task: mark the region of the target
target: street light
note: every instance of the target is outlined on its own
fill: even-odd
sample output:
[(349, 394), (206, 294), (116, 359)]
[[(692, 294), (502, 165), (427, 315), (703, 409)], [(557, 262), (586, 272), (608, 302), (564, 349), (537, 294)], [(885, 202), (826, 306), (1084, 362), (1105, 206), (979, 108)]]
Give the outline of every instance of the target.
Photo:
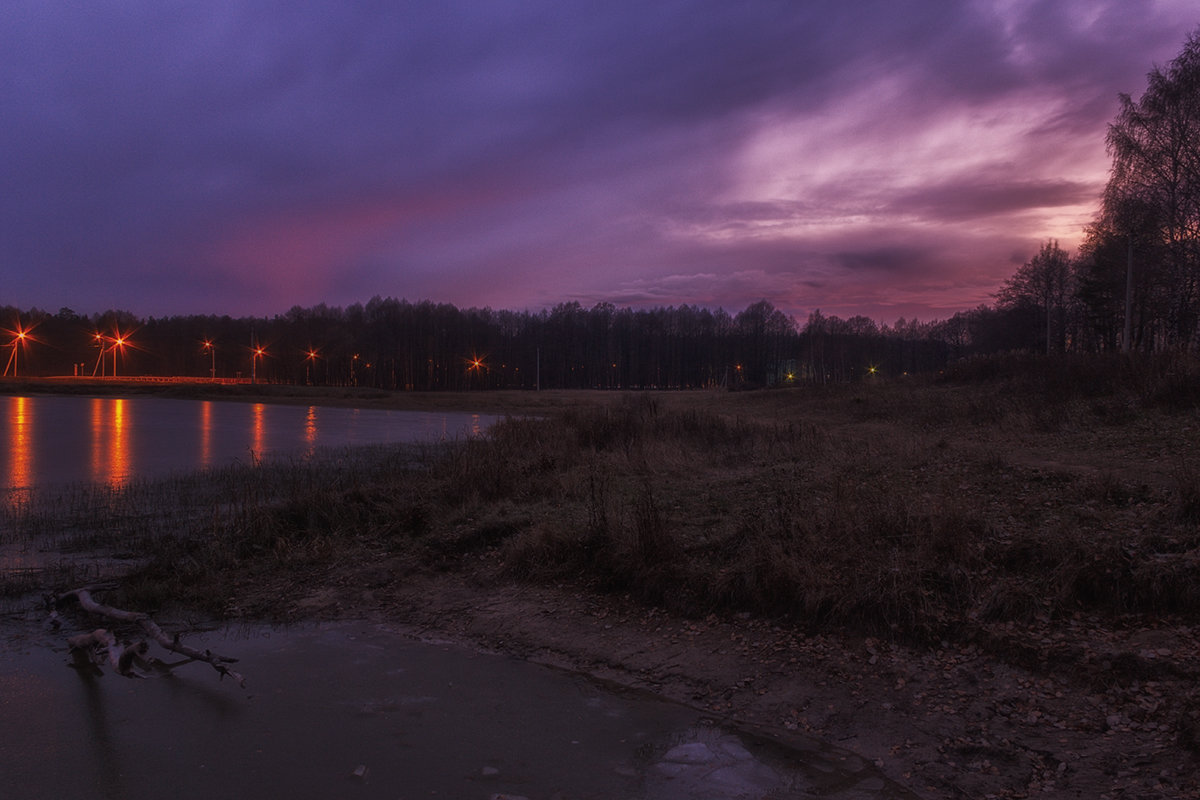
[(209, 351), (211, 356), (210, 379), (215, 381), (215, 345), (213, 341), (205, 339), (203, 343), (203, 349)]
[(12, 370), (12, 377), (18, 377), (18, 351), (22, 347), (31, 339), (28, 335), (28, 330), (23, 328), (18, 322), (16, 329), (8, 332), (12, 334), (13, 338), (9, 344), (12, 349), (11, 354), (3, 374), (7, 377), (10, 367)]
[(93, 377), (96, 376), (98, 370), (102, 379), (104, 376), (104, 372), (103, 359), (105, 352), (103, 341), (103, 337), (101, 333), (97, 332), (94, 335), (94, 339), (99, 351), (98, 359), (96, 365), (93, 370)]
[(251, 382), (252, 384), (256, 383), (256, 376), (257, 360), (261, 357), (265, 355), (265, 350), (260, 346), (255, 346), (253, 350), (252, 359), (252, 369)]
[(319, 354), (315, 349), (310, 347), (306, 354), (306, 385), (311, 385), (311, 367), (315, 364), (315, 360)]
[[(94, 339), (100, 350), (96, 366), (93, 371), (93, 378), (99, 370), (100, 377), (104, 377), (104, 371), (103, 360), (106, 352), (111, 351), (113, 355), (113, 370), (112, 377), (117, 378), (118, 350), (122, 350), (127, 345), (131, 345), (127, 334), (121, 334), (118, 328), (114, 330), (115, 335), (104, 335), (97, 331), (94, 335)], [(105, 342), (111, 343), (106, 349)]]
[[(486, 355), (481, 357), (477, 354), (473, 354), (470, 358), (466, 359), (468, 365), (467, 370), (468, 375), (473, 372), (478, 376), (481, 371), (486, 372), (488, 368), (485, 361)], [(469, 377), (467, 382), (470, 383)]]
[(113, 377), (117, 378), (118, 354), (119, 349), (123, 349), (127, 341), (118, 331), (116, 336), (112, 338), (113, 366)]

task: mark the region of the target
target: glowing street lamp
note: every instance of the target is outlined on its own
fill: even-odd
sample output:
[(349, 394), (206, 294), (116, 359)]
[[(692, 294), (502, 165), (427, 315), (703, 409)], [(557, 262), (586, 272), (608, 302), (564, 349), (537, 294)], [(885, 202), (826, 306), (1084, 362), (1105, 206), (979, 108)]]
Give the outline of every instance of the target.
[(12, 334), (13, 338), (9, 344), (12, 349), (10, 357), (4, 371), (3, 375), (7, 377), (10, 367), (12, 371), (12, 377), (16, 378), (18, 375), (18, 355), (19, 349), (25, 346), (28, 341), (32, 341), (28, 329), (24, 329), (18, 322), (16, 329), (8, 332)]
[(117, 377), (118, 367), (118, 352), (123, 349), (126, 344), (127, 340), (118, 332), (116, 336), (112, 338), (113, 366), (113, 378)]
[(117, 377), (118, 371), (118, 355), (124, 348), (128, 342), (127, 338), (121, 334), (118, 329), (115, 336), (111, 338), (112, 344), (111, 348), (113, 355), (113, 378)]
[(310, 347), (306, 354), (306, 385), (311, 385), (311, 369), (319, 355), (315, 349)]
[(113, 368), (112, 377), (117, 377), (118, 365), (118, 352), (123, 350), (126, 345), (132, 346), (127, 334), (121, 334), (117, 328), (112, 335), (104, 335), (97, 331), (94, 335), (94, 341), (100, 350), (96, 366), (93, 371), (93, 378), (99, 370), (100, 377), (104, 377), (104, 368), (103, 361), (106, 354), (111, 351), (113, 358)]
[(210, 378), (215, 382), (215, 344), (213, 341), (205, 339), (203, 343), (203, 349), (209, 351), (211, 356)]
[(93, 370), (93, 376), (94, 378), (98, 370), (100, 374), (100, 377), (104, 377), (104, 369), (103, 360), (105, 352), (103, 337), (101, 333), (97, 332), (94, 335), (94, 340), (99, 350), (98, 359), (96, 365)]
[(488, 367), (485, 360), (486, 356), (481, 357), (474, 353), (471, 357), (466, 359), (467, 365), (467, 371), (468, 375), (473, 372), (477, 375), (481, 372), (488, 372)]
[(256, 371), (258, 359), (265, 355), (265, 349), (260, 346), (256, 346), (253, 348), (252, 359), (252, 369), (251, 382), (252, 384), (256, 382)]

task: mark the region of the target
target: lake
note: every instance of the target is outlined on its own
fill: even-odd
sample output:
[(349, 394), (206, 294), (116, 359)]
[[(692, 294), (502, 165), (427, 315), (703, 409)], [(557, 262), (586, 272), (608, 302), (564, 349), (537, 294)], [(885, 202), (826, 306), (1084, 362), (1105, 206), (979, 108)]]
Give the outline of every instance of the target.
[(446, 413), (137, 397), (50, 396), (0, 396), (0, 489), (23, 489), (68, 483), (89, 482), (119, 485), (134, 477), (152, 477), (279, 456), (305, 458), (321, 448), (457, 439), (481, 434), (495, 420), (495, 416), (458, 412)]

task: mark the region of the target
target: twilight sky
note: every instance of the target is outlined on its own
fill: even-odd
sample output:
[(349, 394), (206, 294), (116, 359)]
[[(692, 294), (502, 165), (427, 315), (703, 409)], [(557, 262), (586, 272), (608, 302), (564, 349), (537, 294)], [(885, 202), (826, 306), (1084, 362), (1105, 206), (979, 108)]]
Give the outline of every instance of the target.
[(378, 295), (495, 308), (538, 309), (564, 301), (640, 306), (696, 304), (736, 311), (763, 297), (801, 320), (814, 308), (843, 316), (944, 318), (985, 301), (1048, 237), (1073, 250), (1097, 206), (1109, 165), (1103, 139), (1120, 91), (1140, 96), (1150, 67), (1170, 61), (1200, 22), (1195, 0), (435, 0), (210, 0), (188, 3), (159, 0), (4, 0), (0, 19), (0, 304), (91, 313), (118, 307), (146, 317), (185, 313), (273, 316), (295, 305), (345, 305)]

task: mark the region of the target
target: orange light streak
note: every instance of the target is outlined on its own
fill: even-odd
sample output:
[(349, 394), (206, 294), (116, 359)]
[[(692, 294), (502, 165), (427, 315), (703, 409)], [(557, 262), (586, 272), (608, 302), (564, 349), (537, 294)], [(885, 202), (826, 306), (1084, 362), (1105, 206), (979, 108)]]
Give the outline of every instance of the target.
[(104, 415), (104, 400), (100, 398), (92, 398), (90, 402), (91, 430), (91, 457), (90, 462), (92, 481), (97, 484), (104, 481), (105, 454)]
[(315, 406), (310, 406), (307, 412), (304, 431), (306, 441), (310, 447), (315, 445), (318, 436), (317, 415), (317, 410)]
[(110, 466), (109, 483), (115, 486), (122, 484), (129, 476), (131, 469), (129, 450), (129, 430), (126, 417), (126, 400), (122, 398), (112, 398), (112, 402), (110, 453), (109, 460)]
[(212, 406), (212, 401), (202, 401), (200, 408), (200, 434), (201, 446), (200, 461), (202, 467), (210, 467), (212, 459), (212, 437), (213, 433)]
[(132, 470), (130, 440), (130, 429), (127, 418), (128, 407), (124, 398), (92, 398), (91, 403), (91, 467), (92, 481), (96, 483), (107, 483), (115, 488), (126, 482)]
[(252, 460), (256, 465), (261, 459), (264, 452), (266, 438), (265, 423), (265, 405), (260, 403), (255, 403), (252, 407), (252, 445), (251, 450)]
[(12, 399), (9, 422), (10, 432), (10, 467), (9, 484), (16, 488), (26, 488), (32, 486), (34, 466), (33, 429), (34, 423), (33, 406), (28, 397), (17, 396)]

